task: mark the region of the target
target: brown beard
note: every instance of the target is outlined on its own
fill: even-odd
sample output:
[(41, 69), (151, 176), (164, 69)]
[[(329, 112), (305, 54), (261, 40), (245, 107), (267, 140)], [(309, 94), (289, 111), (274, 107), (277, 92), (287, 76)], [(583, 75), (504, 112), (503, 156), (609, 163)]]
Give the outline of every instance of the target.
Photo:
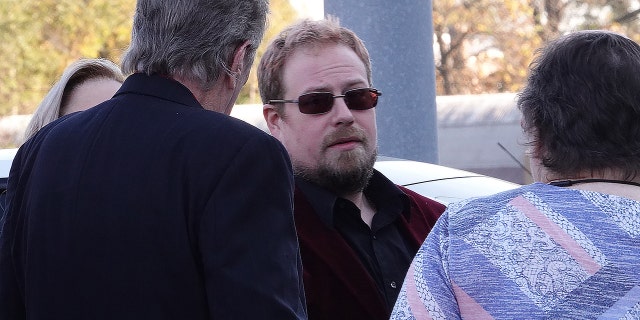
[[(375, 163), (378, 151), (374, 149), (371, 154), (362, 156), (357, 152), (346, 152), (342, 153), (334, 164), (327, 161), (320, 161), (315, 168), (308, 167), (300, 164), (293, 161), (294, 174), (298, 177), (316, 184), (340, 196), (344, 196), (357, 193), (363, 191), (367, 185), (373, 173), (373, 167)], [(323, 148), (326, 149), (336, 141), (345, 137), (357, 137), (365, 147), (365, 153), (367, 152), (366, 148), (369, 144), (367, 137), (362, 131), (353, 128), (340, 131), (326, 137), (323, 143)]]

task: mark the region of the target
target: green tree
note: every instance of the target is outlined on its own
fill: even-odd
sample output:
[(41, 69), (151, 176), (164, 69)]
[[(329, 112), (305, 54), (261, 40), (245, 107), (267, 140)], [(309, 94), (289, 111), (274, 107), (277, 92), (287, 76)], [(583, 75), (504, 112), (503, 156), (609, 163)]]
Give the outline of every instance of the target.
[(88, 58), (103, 57), (117, 62), (122, 51), (129, 42), (131, 24), (136, 0), (3, 0), (0, 10), (0, 40), (3, 44), (0, 54), (0, 72), (7, 76), (0, 78), (0, 114), (22, 114), (31, 113), (68, 64), (79, 58)]
[[(130, 40), (130, 33), (136, 0), (2, 0), (0, 7), (0, 40), (3, 45), (0, 49), (0, 89), (0, 115), (23, 114), (32, 113), (51, 86), (70, 63), (80, 58), (107, 58), (119, 64), (120, 57)], [(270, 8), (269, 27), (257, 54), (256, 63), (264, 51), (268, 41), (285, 26), (299, 17), (286, 0), (270, 0)], [(255, 103), (260, 102), (254, 63), (250, 79), (242, 91), (239, 103)]]

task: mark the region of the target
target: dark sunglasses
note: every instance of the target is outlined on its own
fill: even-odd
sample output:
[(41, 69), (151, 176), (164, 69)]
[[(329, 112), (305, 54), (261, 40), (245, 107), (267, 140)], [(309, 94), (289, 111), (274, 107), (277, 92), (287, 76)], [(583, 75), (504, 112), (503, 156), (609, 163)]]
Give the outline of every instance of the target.
[(284, 103), (297, 103), (301, 113), (308, 114), (321, 114), (329, 112), (333, 106), (335, 98), (343, 98), (347, 107), (352, 110), (365, 110), (370, 109), (376, 106), (381, 92), (374, 88), (359, 88), (346, 91), (341, 95), (334, 95), (329, 92), (311, 92), (299, 96), (297, 100), (269, 100), (267, 104)]

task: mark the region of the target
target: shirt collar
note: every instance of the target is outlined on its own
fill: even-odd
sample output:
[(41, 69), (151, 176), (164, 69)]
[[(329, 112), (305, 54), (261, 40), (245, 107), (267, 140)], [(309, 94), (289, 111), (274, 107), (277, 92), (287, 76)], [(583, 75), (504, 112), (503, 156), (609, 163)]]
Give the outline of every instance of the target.
[[(408, 196), (403, 192), (391, 181), (378, 171), (374, 169), (374, 172), (368, 184), (365, 188), (364, 193), (368, 198), (376, 207), (378, 212), (390, 206), (392, 210), (386, 210), (386, 212), (398, 212), (398, 210), (393, 210), (394, 207), (399, 207), (401, 212), (407, 219), (410, 215), (409, 208), (410, 210), (409, 200)], [(312, 182), (296, 177), (296, 185), (304, 195), (320, 218), (327, 227), (333, 228), (334, 222), (333, 217), (338, 196), (324, 188)]]

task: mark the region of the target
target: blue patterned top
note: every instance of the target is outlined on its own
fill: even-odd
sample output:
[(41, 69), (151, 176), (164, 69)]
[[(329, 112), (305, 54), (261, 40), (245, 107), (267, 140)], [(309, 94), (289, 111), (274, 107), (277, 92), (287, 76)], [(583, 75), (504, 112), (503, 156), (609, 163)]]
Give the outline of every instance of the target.
[(467, 200), (451, 205), (441, 217), (418, 252), (406, 276), (403, 287), (390, 319), (640, 319), (640, 202), (617, 196), (534, 183), (520, 188), (488, 197)]

